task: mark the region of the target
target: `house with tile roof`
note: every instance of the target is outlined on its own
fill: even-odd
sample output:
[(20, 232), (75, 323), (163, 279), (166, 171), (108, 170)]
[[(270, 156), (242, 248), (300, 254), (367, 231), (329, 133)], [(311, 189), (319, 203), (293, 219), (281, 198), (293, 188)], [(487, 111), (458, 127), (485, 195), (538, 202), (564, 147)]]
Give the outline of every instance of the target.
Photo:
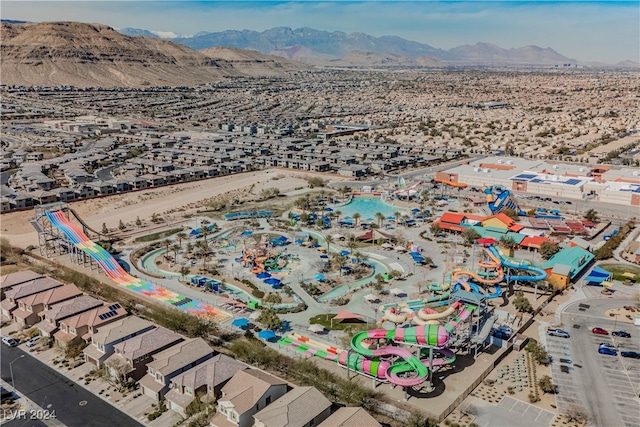
[(0, 276), (0, 290), (2, 294), (1, 300), (5, 298), (4, 293), (9, 290), (18, 285), (37, 279), (44, 277), (44, 276), (40, 274), (30, 270), (25, 270), (21, 271), (15, 272)]
[(58, 345), (63, 348), (73, 343), (77, 343), (81, 341), (89, 341), (91, 337), (90, 330), (96, 331), (101, 327), (119, 319), (125, 318), (128, 314), (125, 308), (118, 303), (112, 303), (103, 305), (92, 310), (86, 311), (60, 321), (59, 330), (53, 335)]
[(344, 407), (339, 409), (322, 422), (318, 427), (381, 427), (383, 426), (365, 410), (361, 407)]
[(8, 318), (12, 318), (12, 314), (18, 307), (17, 301), (24, 297), (46, 291), (50, 289), (63, 286), (63, 283), (47, 277), (42, 277), (19, 284), (4, 292), (5, 298), (0, 302), (0, 306), (2, 311), (2, 315)]
[(296, 387), (272, 403), (253, 415), (254, 421), (253, 427), (311, 427), (316, 426), (330, 416), (331, 408), (331, 403), (319, 390), (314, 387)]
[(115, 352), (115, 345), (128, 339), (144, 333), (155, 328), (155, 325), (151, 322), (136, 316), (129, 316), (115, 320), (107, 325), (102, 326), (99, 331), (92, 334), (91, 339), (91, 345), (87, 346), (83, 351), (85, 361), (94, 365), (98, 368), (101, 368), (105, 360)]
[(186, 418), (186, 408), (190, 404), (197, 398), (208, 398), (212, 400), (220, 397), (222, 388), (233, 376), (237, 371), (250, 368), (249, 366), (223, 354), (218, 354), (210, 359), (172, 378), (170, 384), (170, 389), (165, 396), (165, 398), (169, 404), (168, 407)]
[(254, 421), (253, 415), (282, 396), (289, 390), (285, 381), (257, 369), (250, 369), (237, 372), (222, 389), (222, 395), (218, 401), (218, 409), (210, 423), (211, 427), (251, 427)]
[[(147, 364), (153, 360), (152, 356), (184, 341), (184, 337), (163, 327), (158, 327), (123, 341), (114, 345), (115, 352), (105, 360), (105, 365), (109, 367), (111, 376), (116, 378), (119, 374), (136, 381), (140, 380), (147, 372)], [(124, 367), (123, 372), (118, 372), (110, 367), (120, 366)]]
[(60, 322), (66, 319), (94, 309), (103, 305), (102, 301), (87, 295), (82, 296), (57, 304), (39, 314), (41, 320), (36, 326), (40, 331), (42, 336), (53, 336), (59, 329)]
[(140, 381), (140, 385), (145, 395), (153, 398), (158, 401), (163, 400), (165, 395), (169, 389), (170, 380), (181, 373), (186, 371), (200, 364), (213, 357), (214, 353), (211, 347), (201, 338), (195, 338), (186, 340), (172, 346), (161, 352), (155, 354), (152, 361), (147, 364), (147, 373)]
[(18, 307), (13, 313), (13, 317), (20, 326), (27, 327), (34, 325), (40, 320), (39, 314), (43, 311), (54, 305), (83, 295), (82, 291), (74, 284), (70, 284), (49, 289), (43, 292), (35, 293), (17, 300)]

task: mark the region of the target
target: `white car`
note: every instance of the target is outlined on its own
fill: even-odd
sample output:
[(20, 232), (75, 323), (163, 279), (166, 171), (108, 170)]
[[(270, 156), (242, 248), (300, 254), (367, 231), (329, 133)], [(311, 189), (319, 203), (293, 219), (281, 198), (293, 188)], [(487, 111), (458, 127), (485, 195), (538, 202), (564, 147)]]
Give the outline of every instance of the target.
[(32, 347), (36, 345), (41, 338), (41, 336), (36, 336), (27, 341), (26, 346), (28, 347)]
[(18, 345), (19, 343), (18, 341), (13, 338), (9, 337), (2, 337), (2, 343), (10, 347), (14, 347)]

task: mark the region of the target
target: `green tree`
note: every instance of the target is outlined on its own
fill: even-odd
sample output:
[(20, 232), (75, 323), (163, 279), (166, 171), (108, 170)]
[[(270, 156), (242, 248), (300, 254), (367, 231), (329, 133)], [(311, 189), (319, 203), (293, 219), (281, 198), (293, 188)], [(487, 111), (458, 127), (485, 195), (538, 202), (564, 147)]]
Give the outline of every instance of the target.
[(552, 381), (551, 377), (547, 375), (545, 375), (539, 379), (538, 384), (540, 388), (544, 393), (548, 393), (552, 394), (555, 393), (555, 386)]
[(185, 277), (190, 271), (189, 267), (185, 266), (181, 266), (180, 271), (181, 276), (184, 280)]
[(274, 310), (269, 308), (266, 308), (261, 311), (260, 315), (257, 319), (258, 322), (262, 324), (265, 328), (273, 330), (277, 329), (281, 325), (281, 320), (277, 314)]
[(174, 254), (174, 260), (177, 261), (178, 255), (179, 250), (181, 249), (180, 245), (176, 244), (175, 244), (170, 247)]
[(436, 236), (440, 235), (441, 234), (443, 230), (441, 226), (437, 223), (432, 223), (430, 226), (430, 230), (433, 235)]
[(263, 305), (268, 308), (271, 309), (274, 305), (279, 304), (283, 301), (280, 295), (276, 293), (271, 292), (265, 296), (262, 300)]
[(462, 237), (465, 244), (469, 246), (472, 246), (481, 236), (475, 229), (471, 228), (467, 228), (462, 234)]
[(499, 242), (500, 246), (504, 248), (504, 249), (511, 250), (515, 249), (518, 245), (514, 238), (510, 236), (504, 236), (500, 237)]
[(353, 218), (355, 221), (355, 227), (359, 226), (358, 225), (358, 222), (361, 217), (361, 214), (358, 212), (357, 212), (353, 214)]
[(119, 220), (119, 224), (118, 227), (121, 231), (125, 230), (126, 226), (122, 220)]
[(140, 220), (139, 216), (137, 216), (135, 221), (135, 225), (138, 227), (140, 227), (142, 225), (142, 221)]
[(514, 210), (509, 208), (505, 208), (502, 212), (503, 213), (513, 220), (516, 221), (520, 220), (519, 219), (518, 213)]
[(383, 222), (385, 218), (384, 214), (380, 213), (382, 212), (378, 212), (375, 214), (375, 218), (376, 218), (378, 222), (378, 226), (381, 227), (382, 227)]
[(187, 239), (188, 236), (187, 235), (185, 232), (180, 232), (176, 234), (176, 238), (178, 239), (178, 244), (181, 248), (181, 245), (182, 241)]
[(102, 226), (101, 233), (104, 234), (108, 234), (109, 232), (109, 230), (107, 226), (106, 227), (106, 223), (103, 223)]
[(333, 244), (334, 239), (332, 235), (326, 234), (328, 235), (324, 235), (323, 237), (326, 243), (327, 247), (327, 254), (330, 254), (330, 246), (332, 242)]
[(558, 252), (559, 252), (560, 248), (559, 245), (553, 242), (548, 241), (544, 241), (541, 245), (539, 251), (539, 252), (541, 256), (544, 260), (548, 260), (549, 259)]
[(516, 293), (516, 297), (513, 302), (515, 308), (520, 312), (524, 312), (528, 313), (533, 311), (532, 305), (523, 293), (524, 292), (520, 291)]
[(598, 215), (597, 211), (593, 209), (590, 209), (584, 214), (584, 218), (587, 220), (595, 223), (598, 222)]
[(372, 286), (375, 291), (379, 294), (381, 293), (384, 288), (384, 282), (380, 281), (375, 281)]

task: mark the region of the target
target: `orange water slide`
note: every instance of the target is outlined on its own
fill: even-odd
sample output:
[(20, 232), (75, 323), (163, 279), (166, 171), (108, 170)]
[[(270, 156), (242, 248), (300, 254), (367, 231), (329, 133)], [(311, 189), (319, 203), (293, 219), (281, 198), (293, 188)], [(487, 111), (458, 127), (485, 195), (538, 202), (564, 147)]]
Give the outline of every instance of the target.
[(444, 184), (451, 187), (460, 188), (462, 189), (467, 187), (468, 185), (465, 183), (461, 182), (457, 182), (445, 180), (439, 180), (438, 179), (434, 180), (435, 183)]
[(490, 285), (496, 284), (502, 281), (504, 277), (501, 261), (492, 252), (485, 248), (483, 249), (490, 259), (491, 262), (481, 260), (478, 263), (480, 267), (487, 268), (496, 269), (497, 276), (490, 279), (481, 277), (475, 272), (464, 270), (457, 270), (452, 273), (452, 278), (462, 284), (467, 292), (469, 287), (464, 279), (459, 279), (458, 276), (467, 275), (476, 281), (483, 284)]

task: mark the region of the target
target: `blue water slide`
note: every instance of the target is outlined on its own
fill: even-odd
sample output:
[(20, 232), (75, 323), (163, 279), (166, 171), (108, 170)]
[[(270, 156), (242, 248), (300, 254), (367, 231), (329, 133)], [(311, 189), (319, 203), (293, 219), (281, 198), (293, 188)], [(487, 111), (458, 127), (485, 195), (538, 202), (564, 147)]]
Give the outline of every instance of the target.
[(523, 262), (518, 262), (510, 258), (503, 256), (499, 250), (493, 246), (487, 248), (492, 254), (499, 258), (503, 266), (526, 271), (533, 273), (532, 275), (520, 276), (509, 276), (505, 275), (506, 278), (510, 280), (525, 281), (539, 281), (547, 279), (547, 273), (543, 269), (529, 265)]

